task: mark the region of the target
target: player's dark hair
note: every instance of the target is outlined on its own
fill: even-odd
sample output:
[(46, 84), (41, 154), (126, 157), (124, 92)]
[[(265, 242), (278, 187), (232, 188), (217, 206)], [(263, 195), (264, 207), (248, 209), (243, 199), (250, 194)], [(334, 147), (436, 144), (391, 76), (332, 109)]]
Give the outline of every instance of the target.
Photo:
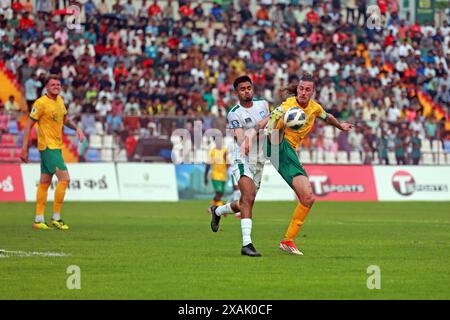
[(238, 88), (239, 84), (246, 82), (250, 82), (250, 84), (253, 84), (251, 78), (249, 76), (243, 75), (245, 76), (241, 76), (237, 78), (236, 78), (233, 84), (234, 89), (236, 90)]
[(52, 74), (48, 76), (45, 83), (46, 83), (47, 85), (50, 80), (54, 80), (61, 81), (61, 79), (58, 75)]

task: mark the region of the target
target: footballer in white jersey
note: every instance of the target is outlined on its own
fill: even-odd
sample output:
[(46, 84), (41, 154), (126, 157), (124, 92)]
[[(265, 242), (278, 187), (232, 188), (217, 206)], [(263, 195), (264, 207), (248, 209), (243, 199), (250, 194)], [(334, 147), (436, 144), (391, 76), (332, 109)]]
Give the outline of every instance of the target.
[[(248, 177), (254, 181), (256, 187), (256, 191), (258, 191), (260, 187), (263, 170), (266, 159), (263, 152), (262, 145), (262, 141), (258, 140), (251, 144), (248, 154), (244, 154), (238, 142), (238, 140), (235, 136), (234, 141), (234, 146), (233, 161), (231, 169), (235, 181), (239, 181), (240, 177), (244, 175)], [(259, 123), (268, 117), (269, 113), (269, 106), (266, 100), (252, 98), (252, 106), (248, 108), (241, 106), (239, 103), (230, 110), (227, 117), (229, 129), (235, 129), (242, 128), (245, 136), (247, 136), (251, 130), (259, 131)]]
[(258, 143), (259, 139), (263, 140), (264, 136), (259, 137), (259, 132), (262, 132), (269, 119), (269, 109), (268, 104), (265, 100), (254, 99), (252, 80), (247, 76), (240, 76), (234, 82), (234, 89), (239, 99), (239, 103), (231, 109), (227, 117), (229, 129), (233, 130), (234, 139), (235, 143), (232, 167), (232, 173), (241, 193), (240, 199), (221, 206), (211, 206), (208, 210), (211, 214), (211, 228), (213, 232), (217, 232), (219, 228), (220, 217), (225, 214), (232, 214), (240, 212), (241, 218), (241, 227), (243, 243), (240, 254), (257, 258), (262, 255), (256, 251), (251, 239), (252, 221), (252, 212), (256, 194), (260, 186), (265, 160), (263, 152), (262, 143)]

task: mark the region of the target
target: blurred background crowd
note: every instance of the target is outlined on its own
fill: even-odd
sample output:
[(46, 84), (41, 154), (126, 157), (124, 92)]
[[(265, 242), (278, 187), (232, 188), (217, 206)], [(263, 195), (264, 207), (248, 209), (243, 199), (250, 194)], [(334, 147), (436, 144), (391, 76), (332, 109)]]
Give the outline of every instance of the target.
[[(268, 100), (273, 108), (286, 98), (285, 88), (296, 83), (302, 72), (313, 72), (317, 83), (316, 98), (326, 110), (341, 120), (356, 123), (356, 130), (348, 134), (338, 132), (318, 123), (309, 139), (305, 140), (299, 152), (304, 163), (427, 164), (445, 164), (450, 150), (450, 125), (447, 119), (450, 103), (450, 42), (449, 9), (441, 21), (411, 21), (409, 13), (401, 19), (399, 0), (232, 1), (174, 1), (98, 0), (76, 1), (26, 0), (18, 1), (2, 0), (0, 11), (0, 68), (20, 89), (22, 98), (12, 95), (0, 101), (0, 161), (18, 158), (12, 146), (20, 144), (24, 118), (35, 100), (43, 93), (44, 80), (50, 74), (60, 74), (63, 86), (62, 94), (70, 117), (77, 121), (89, 138), (87, 143), (77, 145), (73, 132), (67, 129), (67, 148), (76, 161), (145, 160), (170, 160), (171, 134), (176, 128), (184, 128), (192, 132), (196, 121), (201, 121), (202, 129), (217, 128), (225, 133), (227, 111), (237, 103), (232, 84), (235, 77), (247, 73), (253, 80), (256, 94)], [(147, 146), (159, 146), (156, 153), (151, 150), (146, 154)], [(39, 153), (31, 149), (31, 159), (38, 159)]]

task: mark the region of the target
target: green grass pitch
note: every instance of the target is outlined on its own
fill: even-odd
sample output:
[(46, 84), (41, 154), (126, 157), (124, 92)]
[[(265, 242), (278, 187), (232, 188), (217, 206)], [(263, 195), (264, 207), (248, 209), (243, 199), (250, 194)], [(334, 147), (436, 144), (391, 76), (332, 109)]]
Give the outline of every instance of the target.
[[(220, 232), (212, 233), (209, 226), (210, 219), (206, 211), (207, 201), (183, 201), (176, 203), (65, 203), (63, 217), (72, 229), (68, 231), (37, 231), (31, 229), (35, 203), (0, 203), (0, 249), (11, 251), (66, 253), (65, 257), (27, 256), (0, 254), (0, 299), (263, 299), (450, 299), (450, 218), (449, 203), (414, 202), (408, 203), (316, 203), (296, 241), (306, 256), (290, 256), (278, 250), (278, 244), (289, 222), (295, 202), (257, 202), (255, 206), (252, 238), (262, 258), (244, 257), (240, 255), (241, 233), (239, 220), (232, 216), (222, 219)], [(66, 284), (69, 275), (65, 272), (70, 265), (79, 266), (81, 271), (81, 290), (68, 290)], [(381, 271), (381, 289), (369, 290), (366, 285), (369, 275), (366, 268), (371, 265), (378, 265)]]

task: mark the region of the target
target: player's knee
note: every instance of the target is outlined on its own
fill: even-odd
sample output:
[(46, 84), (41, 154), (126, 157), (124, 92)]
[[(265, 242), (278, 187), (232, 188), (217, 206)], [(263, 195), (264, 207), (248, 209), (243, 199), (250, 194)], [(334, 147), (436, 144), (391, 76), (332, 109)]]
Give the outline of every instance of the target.
[(254, 203), (255, 198), (256, 194), (252, 192), (241, 196), (241, 201), (240, 199), (241, 204), (250, 205), (251, 207)]
[(310, 194), (303, 196), (300, 200), (301, 204), (306, 207), (309, 208), (311, 208), (313, 205), (315, 201), (315, 199), (313, 195), (311, 194)]

